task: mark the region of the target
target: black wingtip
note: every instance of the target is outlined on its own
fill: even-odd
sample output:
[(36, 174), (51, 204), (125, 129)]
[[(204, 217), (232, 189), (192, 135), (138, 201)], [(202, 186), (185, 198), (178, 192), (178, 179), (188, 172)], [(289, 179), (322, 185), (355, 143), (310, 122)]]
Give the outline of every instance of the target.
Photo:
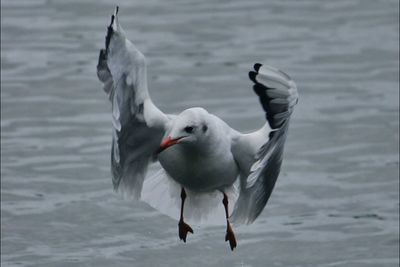
[(111, 15), (111, 21), (109, 26), (107, 27), (112, 27), (113, 22), (114, 24), (115, 15), (113, 15), (115, 14)]
[(250, 80), (254, 82), (255, 83), (257, 83), (256, 78), (257, 73), (253, 71), (250, 71), (248, 75), (249, 75)]
[(100, 66), (102, 61), (106, 60), (106, 53), (105, 49), (101, 49), (99, 55), (98, 62), (98, 66)]
[(261, 63), (256, 63), (256, 65), (255, 63), (253, 67), (256, 72), (258, 72), (260, 68), (262, 65)]
[(107, 34), (105, 40), (106, 55), (108, 52), (108, 50), (112, 34), (113, 34), (113, 30), (112, 26), (114, 22), (115, 16), (113, 15), (111, 15), (111, 20), (110, 24), (107, 28)]
[(259, 84), (255, 84), (253, 87), (254, 92), (259, 96), (262, 97), (266, 97), (266, 95), (265, 90), (268, 89), (263, 86), (264, 85)]
[(108, 53), (108, 50), (111, 39), (111, 37), (114, 31), (113, 29), (113, 25), (117, 15), (118, 15), (119, 10), (119, 6), (118, 5), (115, 7), (115, 11), (113, 15), (111, 15), (111, 20), (109, 26), (107, 28), (107, 32), (105, 45), (106, 49), (106, 53)]

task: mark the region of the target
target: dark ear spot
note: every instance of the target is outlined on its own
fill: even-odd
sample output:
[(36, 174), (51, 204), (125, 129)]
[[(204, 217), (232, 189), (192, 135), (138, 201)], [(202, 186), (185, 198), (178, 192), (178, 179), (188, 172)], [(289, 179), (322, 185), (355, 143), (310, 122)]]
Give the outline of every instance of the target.
[(202, 127), (203, 132), (206, 132), (208, 129), (207, 125), (204, 124)]
[(188, 133), (192, 133), (194, 129), (194, 127), (190, 126), (186, 126), (184, 129), (184, 131)]

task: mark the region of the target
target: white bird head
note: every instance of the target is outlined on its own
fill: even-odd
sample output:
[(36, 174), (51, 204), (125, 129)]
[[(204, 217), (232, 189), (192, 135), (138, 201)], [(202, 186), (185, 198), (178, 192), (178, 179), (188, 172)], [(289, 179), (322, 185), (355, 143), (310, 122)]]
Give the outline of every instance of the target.
[(209, 130), (209, 126), (207, 122), (207, 118), (209, 114), (205, 109), (201, 108), (191, 108), (184, 111), (177, 116), (172, 123), (169, 131), (167, 136), (161, 143), (159, 153), (171, 146), (178, 144), (197, 145), (201, 145), (207, 138)]

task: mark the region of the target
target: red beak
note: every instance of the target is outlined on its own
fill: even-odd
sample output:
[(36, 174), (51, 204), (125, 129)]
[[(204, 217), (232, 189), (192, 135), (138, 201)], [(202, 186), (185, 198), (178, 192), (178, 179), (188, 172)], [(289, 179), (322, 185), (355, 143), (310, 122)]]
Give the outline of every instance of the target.
[(169, 147), (174, 145), (178, 143), (178, 141), (183, 137), (180, 137), (173, 139), (169, 136), (161, 142), (158, 152), (159, 153), (163, 151)]

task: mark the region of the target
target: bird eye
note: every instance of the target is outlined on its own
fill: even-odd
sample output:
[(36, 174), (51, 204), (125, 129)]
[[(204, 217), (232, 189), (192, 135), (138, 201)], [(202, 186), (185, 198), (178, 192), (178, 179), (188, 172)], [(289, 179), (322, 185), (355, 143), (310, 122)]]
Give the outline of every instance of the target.
[(192, 126), (188, 126), (184, 128), (184, 131), (188, 133), (192, 133), (194, 129)]

